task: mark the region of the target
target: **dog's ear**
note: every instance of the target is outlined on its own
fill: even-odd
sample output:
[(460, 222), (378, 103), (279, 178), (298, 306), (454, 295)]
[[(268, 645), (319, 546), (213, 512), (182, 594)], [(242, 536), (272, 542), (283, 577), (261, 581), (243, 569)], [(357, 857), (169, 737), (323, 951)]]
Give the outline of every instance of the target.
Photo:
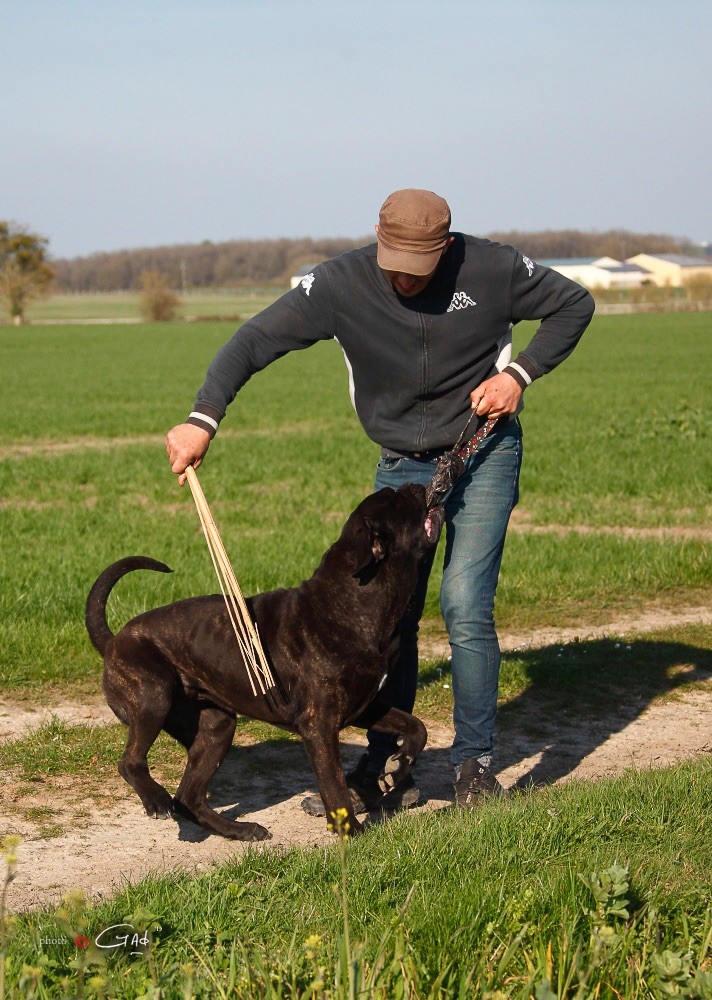
[(393, 539), (390, 529), (377, 523), (366, 517), (362, 523), (357, 544), (355, 548), (356, 566), (354, 575), (359, 575), (369, 568), (373, 567), (386, 558)]

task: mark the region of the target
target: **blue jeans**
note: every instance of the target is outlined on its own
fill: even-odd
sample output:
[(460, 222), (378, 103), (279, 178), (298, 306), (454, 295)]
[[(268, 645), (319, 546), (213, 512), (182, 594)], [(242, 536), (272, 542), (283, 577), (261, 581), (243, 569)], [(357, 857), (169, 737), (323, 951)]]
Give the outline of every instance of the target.
[[(440, 602), (451, 645), (455, 739), (449, 756), (456, 769), (468, 758), (487, 758), (492, 754), (498, 690), (500, 651), (494, 624), (494, 601), (509, 515), (517, 502), (522, 452), (522, 436), (518, 421), (511, 421), (491, 434), (467, 461), (465, 471), (445, 499), (446, 543)], [(421, 566), (418, 584), (402, 621), (400, 653), (380, 696), (387, 704), (411, 713), (415, 703), (418, 669), (417, 636), (434, 555), (433, 549)], [(403, 458), (382, 458), (378, 464), (375, 488), (398, 487), (410, 481), (427, 485), (435, 470), (436, 462)], [(391, 737), (369, 731), (369, 764), (380, 769), (395, 745)]]

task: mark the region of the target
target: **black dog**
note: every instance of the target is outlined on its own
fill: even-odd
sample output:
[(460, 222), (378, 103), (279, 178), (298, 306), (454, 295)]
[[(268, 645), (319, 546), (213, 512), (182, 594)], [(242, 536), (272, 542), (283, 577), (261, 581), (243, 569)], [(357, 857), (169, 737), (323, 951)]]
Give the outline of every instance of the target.
[[(135, 568), (171, 572), (165, 564), (140, 556), (112, 563), (97, 579), (87, 600), (86, 623), (92, 644), (105, 657), (103, 688), (110, 708), (129, 729), (126, 749), (118, 767), (122, 776), (136, 790), (148, 814), (160, 818), (176, 812), (227, 838), (258, 841), (270, 835), (258, 824), (232, 821), (213, 810), (207, 803), (206, 789), (232, 744), (237, 714), (259, 719), (299, 733), (313, 767), (327, 816), (345, 807), (351, 834), (359, 831), (339, 756), (338, 732), (349, 724), (397, 736), (399, 750), (389, 761), (379, 783), (385, 793), (408, 774), (428, 735), (421, 721), (378, 701), (378, 691), (397, 653), (399, 623), (416, 583), (419, 559), (437, 542), (443, 519), (442, 508), (427, 509), (424, 486), (406, 485), (395, 491), (387, 487), (365, 499), (349, 517), (339, 539), (329, 548), (312, 577), (296, 588), (265, 592), (248, 601), (280, 693), (277, 698), (253, 694), (222, 596), (192, 598), (147, 612), (131, 620), (114, 637), (106, 621), (106, 603), (111, 589), (121, 577)], [(186, 746), (189, 761), (174, 798), (150, 775), (146, 755), (162, 729)]]

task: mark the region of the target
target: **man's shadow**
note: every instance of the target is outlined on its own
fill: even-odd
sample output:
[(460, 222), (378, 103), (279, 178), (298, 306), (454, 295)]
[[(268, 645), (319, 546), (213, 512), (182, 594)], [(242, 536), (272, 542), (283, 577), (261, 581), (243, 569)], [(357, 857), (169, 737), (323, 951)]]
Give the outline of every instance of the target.
[[(675, 692), (682, 693), (694, 683), (712, 678), (712, 651), (682, 643), (641, 639), (628, 642), (604, 639), (559, 645), (503, 655), (500, 688), (503, 698), (498, 711), (495, 768), (499, 771), (538, 757), (537, 762), (516, 781), (515, 788), (552, 783), (572, 772), (581, 762), (613, 735), (621, 732), (641, 716), (656, 697)], [(442, 679), (447, 665), (438, 664), (420, 678), (425, 685)], [(700, 734), (700, 744), (712, 744), (712, 712), (708, 732)], [(521, 692), (507, 698), (507, 690), (524, 686)]]

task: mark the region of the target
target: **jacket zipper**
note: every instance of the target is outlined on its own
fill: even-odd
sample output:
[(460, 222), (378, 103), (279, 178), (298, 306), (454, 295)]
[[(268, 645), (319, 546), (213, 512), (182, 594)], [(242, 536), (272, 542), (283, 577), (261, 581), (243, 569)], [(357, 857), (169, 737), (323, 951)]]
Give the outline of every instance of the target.
[(426, 396), (428, 380), (428, 367), (427, 334), (425, 320), (423, 315), (419, 310), (418, 317), (421, 333), (421, 345), (422, 349), (421, 362), (421, 390), (422, 394), (421, 407), (421, 424), (416, 443), (416, 450), (419, 451), (423, 450), (423, 445), (427, 424), (427, 411)]

